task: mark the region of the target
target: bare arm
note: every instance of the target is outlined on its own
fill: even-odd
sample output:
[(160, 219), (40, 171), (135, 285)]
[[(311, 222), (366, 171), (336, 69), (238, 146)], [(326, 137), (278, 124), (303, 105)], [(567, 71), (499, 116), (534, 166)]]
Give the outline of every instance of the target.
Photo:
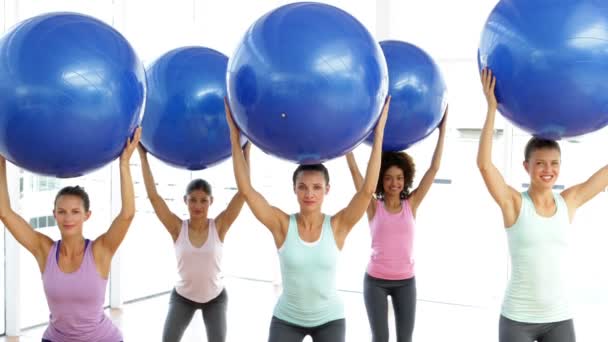
[(563, 191), (562, 194), (569, 208), (570, 217), (571, 219), (574, 215), (575, 210), (597, 195), (597, 194), (605, 189), (608, 185), (608, 164), (597, 171), (588, 179), (584, 182), (569, 188)]
[[(353, 181), (356, 191), (362, 188), (364, 181), (363, 177), (360, 172), (353, 153), (349, 152), (346, 156), (347, 162)], [(376, 208), (376, 202), (372, 199), (370, 201), (366, 211), (367, 213), (368, 220), (370, 220), (374, 217)]]
[(332, 217), (332, 227), (334, 227), (336, 241), (340, 249), (346, 237), (353, 227), (360, 219), (368, 207), (376, 188), (378, 180), (381, 162), (383, 135), (390, 104), (390, 96), (388, 96), (385, 103), (379, 120), (374, 131), (374, 139), (365, 177), (363, 183), (347, 206)]
[(230, 128), (231, 136), (233, 168), (238, 190), (244, 198), (256, 218), (269, 229), (273, 236), (276, 245), (279, 249), (284, 242), (289, 220), (289, 216), (279, 209), (270, 205), (264, 197), (253, 188), (250, 178), (249, 168), (242, 149), (241, 148), (239, 139), (240, 132), (233, 121), (231, 112), (227, 101), (225, 100), (226, 117)]
[(139, 153), (141, 164), (143, 178), (147, 195), (155, 212), (156, 215), (169, 233), (174, 241), (176, 241), (181, 227), (181, 219), (171, 211), (162, 197), (157, 191), (155, 183), (147, 157), (147, 152), (140, 143), (137, 148)]
[(99, 245), (98, 249), (106, 262), (111, 259), (123, 240), (126, 234), (135, 214), (135, 204), (133, 183), (131, 175), (129, 161), (140, 140), (141, 134), (141, 127), (138, 127), (133, 138), (128, 140), (119, 160), (121, 192), (121, 201), (122, 205), (121, 210), (117, 216), (113, 221), (107, 232), (99, 236), (95, 241), (95, 245)]
[[(224, 211), (223, 211), (217, 216), (215, 220), (219, 235), (221, 241), (224, 241), (225, 236), (227, 232), (231, 226), (238, 216), (242, 208), (245, 201), (245, 197), (238, 191), (233, 197)], [(249, 172), (250, 168), (250, 152), (251, 144), (249, 141), (244, 148), (243, 153), (248, 167), (247, 171)]]
[(37, 261), (42, 272), (46, 263), (46, 259), (53, 242), (50, 238), (34, 230), (32, 226), (19, 215), (12, 210), (9, 199), (6, 166), (6, 161), (4, 157), (0, 155), (0, 218), (9, 231), (17, 241), (31, 253), (33, 254)]
[(447, 106), (441, 123), (439, 127), (439, 135), (432, 159), (431, 165), (422, 178), (417, 188), (410, 195), (409, 201), (414, 217), (415, 217), (417, 209), (430, 189), (437, 173), (440, 167), (444, 144), (446, 131), (447, 121), (448, 109)]
[(491, 154), (492, 150), (494, 124), (497, 107), (497, 103), (494, 92), (496, 81), (490, 70), (486, 68), (482, 72), (481, 77), (483, 89), (488, 105), (487, 116), (481, 133), (478, 153), (477, 158), (477, 164), (487, 188), (491, 195), (502, 211), (505, 227), (509, 227), (515, 223), (521, 204), (521, 196), (515, 189), (507, 185), (502, 175), (493, 163)]

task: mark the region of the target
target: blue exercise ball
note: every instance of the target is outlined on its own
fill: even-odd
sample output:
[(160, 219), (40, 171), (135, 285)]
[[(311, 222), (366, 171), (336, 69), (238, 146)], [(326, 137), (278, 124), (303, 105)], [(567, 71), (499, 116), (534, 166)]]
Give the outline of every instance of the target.
[(229, 100), (236, 124), (249, 139), (264, 151), (281, 158), (303, 164), (318, 163), (344, 154), (364, 140), (376, 123), (387, 93), (388, 80), (385, 60), (378, 44), (364, 26), (348, 13), (332, 6), (316, 3), (294, 3), (277, 8), (257, 20), (248, 30), (229, 61), (227, 80)]
[(228, 57), (217, 51), (208, 48), (192, 46), (175, 49), (161, 56), (147, 68), (148, 91), (145, 111), (142, 123), (142, 144), (152, 155), (173, 166), (193, 170), (205, 169), (231, 156), (230, 131), (225, 117), (224, 100), (226, 93), (226, 72)]
[(480, 69), (489, 66), (497, 78), (496, 92), (500, 112), (515, 125), (535, 136), (553, 139), (580, 135), (600, 129), (608, 124), (608, 2), (597, 0), (503, 0), (498, 3), (488, 18), (482, 33), (478, 54)]
[(0, 153), (11, 162), (34, 173), (62, 177), (74, 177), (102, 167), (120, 155), (128, 138), (139, 123), (146, 90), (144, 69), (133, 49), (122, 35), (110, 26), (95, 18), (73, 13), (52, 13), (31, 18), (17, 25), (0, 40)]
[[(400, 151), (408, 148), (431, 134), (441, 121), (447, 105), (447, 92), (445, 83), (439, 68), (430, 55), (415, 45), (400, 41), (389, 40), (380, 42), (388, 67), (389, 81), (389, 94), (391, 94), (391, 100), (389, 112), (384, 132), (383, 151)], [(365, 141), (369, 144), (373, 143), (373, 133)]]

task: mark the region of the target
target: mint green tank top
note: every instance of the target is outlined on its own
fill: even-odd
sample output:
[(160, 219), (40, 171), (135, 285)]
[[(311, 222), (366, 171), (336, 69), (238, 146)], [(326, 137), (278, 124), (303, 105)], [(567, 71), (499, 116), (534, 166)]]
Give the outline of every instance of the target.
[(545, 323), (562, 321), (573, 318), (569, 302), (570, 259), (569, 254), (569, 248), (571, 228), (567, 206), (561, 194), (553, 193), (557, 209), (553, 216), (549, 217), (540, 216), (537, 212), (532, 201), (527, 192), (521, 192), (522, 203), (519, 215), (515, 224), (506, 230), (511, 261), (511, 275), (506, 291), (502, 307), (502, 315), (514, 321), (530, 323)]
[(300, 238), (295, 215), (291, 215), (286, 239), (278, 252), (282, 277), (283, 290), (274, 309), (274, 316), (280, 319), (302, 327), (315, 327), (331, 321), (344, 318), (343, 303), (337, 292), (336, 283), (336, 274), (339, 251), (337, 247), (330, 221), (330, 216), (325, 216), (319, 241), (311, 243), (305, 242)]

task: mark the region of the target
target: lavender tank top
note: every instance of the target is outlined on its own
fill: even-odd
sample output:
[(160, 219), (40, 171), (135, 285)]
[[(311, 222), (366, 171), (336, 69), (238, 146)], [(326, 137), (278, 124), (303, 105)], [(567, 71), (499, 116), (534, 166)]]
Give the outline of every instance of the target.
[(107, 282), (97, 271), (94, 260), (92, 249), (92, 243), (86, 239), (85, 254), (79, 269), (71, 273), (64, 273), (59, 267), (58, 263), (60, 240), (54, 243), (48, 255), (45, 268), (42, 277), (44, 289), (50, 312), (50, 322), (42, 338), (55, 342), (88, 342), (92, 341), (103, 342), (118, 342), (123, 340), (121, 332), (104, 313), (103, 307)]

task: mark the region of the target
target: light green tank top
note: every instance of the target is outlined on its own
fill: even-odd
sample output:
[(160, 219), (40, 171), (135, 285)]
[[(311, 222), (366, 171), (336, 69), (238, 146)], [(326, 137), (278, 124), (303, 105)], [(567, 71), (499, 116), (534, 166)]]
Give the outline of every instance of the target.
[(562, 321), (573, 318), (569, 302), (569, 294), (570, 264), (569, 249), (571, 226), (569, 220), (568, 208), (562, 196), (554, 192), (554, 198), (557, 209), (553, 216), (549, 217), (540, 216), (527, 192), (521, 192), (522, 203), (518, 219), (514, 225), (506, 229), (511, 260), (511, 275), (506, 291), (502, 307), (502, 315), (514, 321), (530, 323), (545, 323)]
[(320, 238), (317, 242), (309, 243), (302, 240), (299, 235), (295, 215), (291, 215), (286, 239), (278, 252), (282, 277), (283, 291), (274, 309), (274, 316), (290, 323), (304, 327), (315, 327), (331, 321), (344, 318), (343, 303), (337, 292), (336, 283), (336, 271), (339, 251), (335, 241), (329, 215), (325, 215)]

